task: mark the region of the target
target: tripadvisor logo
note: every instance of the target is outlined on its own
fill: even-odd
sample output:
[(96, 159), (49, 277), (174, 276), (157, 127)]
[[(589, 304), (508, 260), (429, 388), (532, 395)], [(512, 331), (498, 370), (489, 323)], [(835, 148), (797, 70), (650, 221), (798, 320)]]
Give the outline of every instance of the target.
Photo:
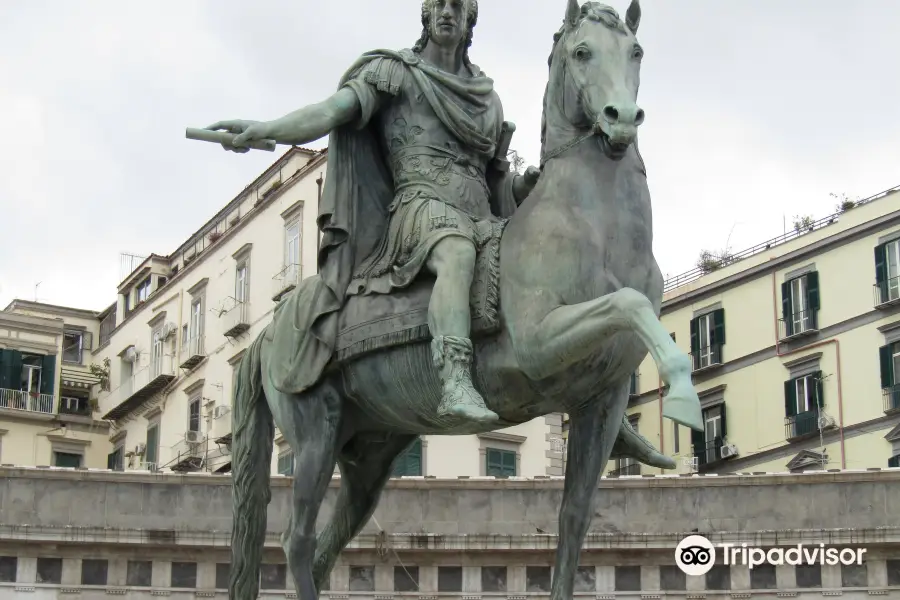
[(867, 550), (860, 548), (835, 548), (820, 544), (813, 546), (798, 544), (796, 546), (765, 549), (742, 544), (724, 543), (714, 546), (705, 536), (693, 535), (685, 538), (676, 546), (675, 555), (676, 565), (687, 575), (703, 575), (710, 571), (716, 563), (717, 554), (721, 555), (723, 565), (747, 565), (750, 569), (765, 564), (776, 566), (785, 565), (795, 566), (800, 565), (863, 565), (863, 557)]

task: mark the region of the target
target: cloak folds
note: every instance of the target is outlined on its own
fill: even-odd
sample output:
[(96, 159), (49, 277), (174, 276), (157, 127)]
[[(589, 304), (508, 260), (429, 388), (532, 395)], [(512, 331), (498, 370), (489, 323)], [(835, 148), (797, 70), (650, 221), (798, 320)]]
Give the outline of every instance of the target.
[[(430, 105), (443, 124), (464, 144), (489, 158), (495, 153), (495, 140), (485, 135), (451, 96), (477, 107), (491, 101), (493, 94), (493, 81), (477, 71), (474, 78), (461, 78), (443, 72), (423, 62), (411, 51), (376, 50), (363, 55), (342, 77), (339, 88), (349, 85), (359, 92), (362, 108), (361, 128), (351, 124), (335, 129), (330, 135), (326, 178), (317, 221), (322, 237), (318, 258), (319, 274), (303, 280), (275, 309), (273, 321), (264, 334), (273, 347), (267, 376), (282, 393), (301, 393), (315, 384), (333, 356), (338, 333), (338, 315), (348, 294), (348, 288), (356, 267), (362, 263), (380, 243), (387, 230), (390, 205), (394, 195), (393, 177), (376, 132), (368, 122), (375, 109), (373, 102), (367, 103), (360, 87), (365, 83), (384, 93), (394, 95), (400, 92), (404, 77), (410, 77), (413, 86)], [(512, 177), (505, 177), (503, 188), (510, 190)]]

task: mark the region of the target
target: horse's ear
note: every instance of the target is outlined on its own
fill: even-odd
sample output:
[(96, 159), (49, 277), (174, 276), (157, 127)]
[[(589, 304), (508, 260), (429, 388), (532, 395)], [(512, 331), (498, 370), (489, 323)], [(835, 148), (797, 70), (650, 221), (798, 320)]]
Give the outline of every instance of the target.
[(579, 0), (568, 0), (565, 19), (565, 26), (570, 29), (576, 27), (580, 16), (581, 8), (579, 4)]
[(639, 4), (639, 0), (632, 0), (626, 12), (626, 25), (631, 32), (636, 35), (640, 23), (641, 15), (641, 9)]

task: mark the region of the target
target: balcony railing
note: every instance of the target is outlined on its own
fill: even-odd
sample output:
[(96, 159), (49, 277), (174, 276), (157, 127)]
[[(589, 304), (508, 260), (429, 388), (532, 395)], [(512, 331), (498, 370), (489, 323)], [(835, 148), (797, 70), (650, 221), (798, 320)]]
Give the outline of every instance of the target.
[(705, 465), (717, 462), (723, 458), (721, 452), (724, 441), (722, 437), (716, 437), (709, 441), (706, 441), (704, 445), (699, 448), (694, 447), (695, 455), (698, 459), (698, 467), (701, 468)]
[(64, 414), (89, 417), (92, 416), (93, 410), (90, 401), (85, 398), (61, 396), (59, 400), (58, 410), (59, 414)]
[(884, 389), (882, 391), (884, 410), (885, 413), (892, 414), (900, 411), (900, 384)]
[(7, 409), (34, 413), (51, 414), (55, 414), (55, 396), (48, 394), (41, 394), (18, 390), (0, 388), (0, 409)]
[(882, 307), (894, 305), (900, 302), (900, 277), (893, 277), (882, 281), (878, 282), (873, 286), (874, 302), (875, 307)]
[(159, 392), (175, 379), (174, 357), (169, 355), (151, 356), (149, 364), (137, 368), (132, 376), (121, 381), (119, 387), (111, 392), (106, 402), (112, 405), (112, 409), (103, 416), (103, 420), (118, 420), (126, 415)]
[(239, 301), (221, 317), (224, 319), (224, 336), (231, 338), (235, 338), (246, 332), (250, 327), (250, 307), (249, 303)]
[(715, 344), (700, 349), (696, 352), (690, 354), (693, 364), (693, 370), (698, 371), (717, 366), (722, 364), (722, 344)]
[(186, 369), (191, 369), (197, 366), (205, 357), (205, 340), (204, 336), (200, 335), (188, 339), (184, 347), (182, 354), (182, 362), (179, 368)]
[(812, 334), (818, 331), (817, 314), (818, 310), (808, 310), (795, 313), (786, 319), (784, 318), (779, 319), (779, 339), (783, 340)]
[(182, 440), (172, 447), (173, 460), (166, 466), (177, 472), (187, 472), (199, 470), (202, 467), (207, 455), (207, 437), (199, 431), (187, 431)]
[(286, 266), (277, 274), (273, 278), (272, 292), (273, 294), (272, 299), (277, 302), (286, 294), (296, 287), (300, 282), (302, 275), (302, 269), (300, 264), (292, 264)]
[(629, 476), (636, 476), (641, 474), (641, 464), (636, 462), (628, 464), (612, 470), (608, 473), (608, 477)]
[(785, 417), (785, 439), (794, 439), (818, 433), (819, 429), (818, 425), (820, 413), (818, 410), (811, 410), (791, 416)]

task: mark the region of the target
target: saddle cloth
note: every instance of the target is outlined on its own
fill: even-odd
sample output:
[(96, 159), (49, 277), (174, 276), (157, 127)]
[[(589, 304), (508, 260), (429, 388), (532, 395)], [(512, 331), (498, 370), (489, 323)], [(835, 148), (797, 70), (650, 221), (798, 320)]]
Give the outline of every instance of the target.
[[(335, 358), (339, 361), (346, 361), (384, 348), (423, 341), (429, 341), (432, 337), (427, 324), (428, 307), (435, 278), (424, 272), (407, 288), (393, 290), (390, 294), (374, 294), (363, 296), (351, 295), (339, 315), (338, 335)], [(470, 293), (470, 302), (473, 338), (494, 334), (500, 329), (499, 310), (500, 241), (507, 221), (480, 221), (481, 243), (477, 253), (475, 273)]]

